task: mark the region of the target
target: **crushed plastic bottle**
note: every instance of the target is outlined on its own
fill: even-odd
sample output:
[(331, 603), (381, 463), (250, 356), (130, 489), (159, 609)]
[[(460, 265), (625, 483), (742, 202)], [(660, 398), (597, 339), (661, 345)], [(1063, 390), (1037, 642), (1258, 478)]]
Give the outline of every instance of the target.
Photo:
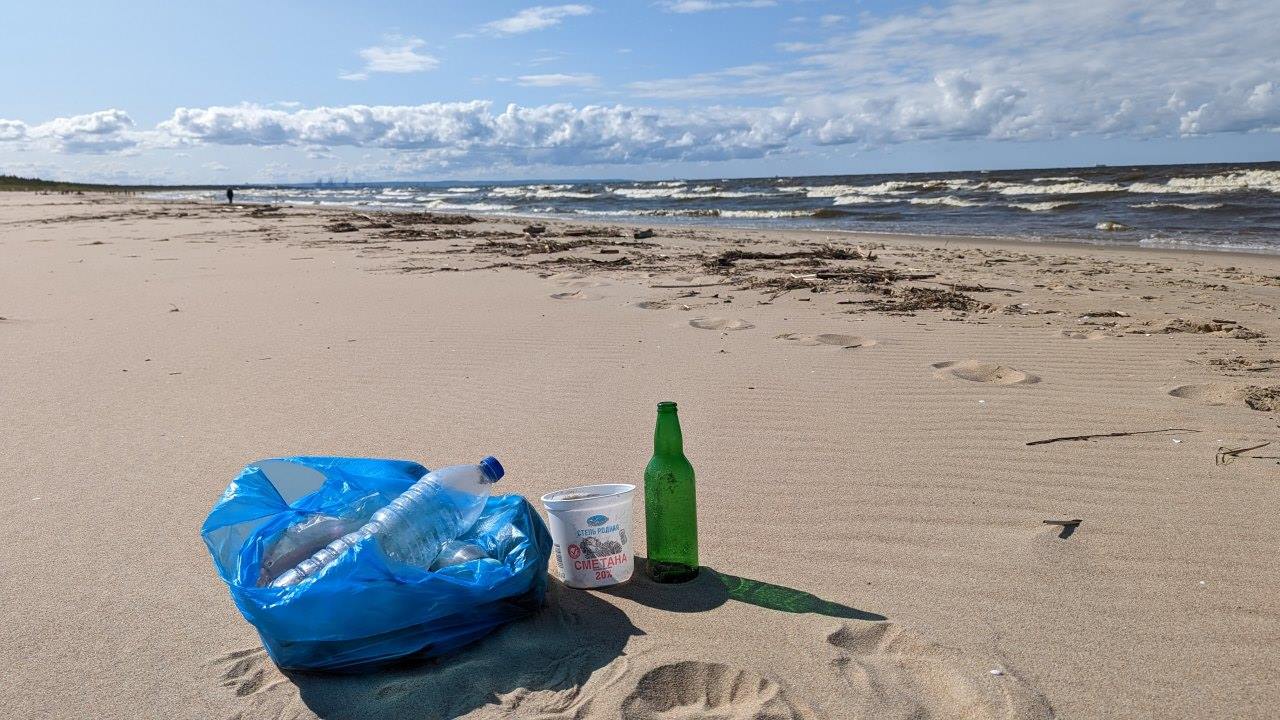
[(262, 556), (258, 586), (267, 585), (311, 556), (319, 549), (346, 535), (360, 525), (358, 520), (319, 514), (290, 526), (272, 543)]
[(444, 568), (462, 564), (472, 561), (489, 557), (488, 553), (478, 545), (458, 540), (451, 540), (443, 545), (442, 549), (430, 567), (430, 571), (436, 571)]
[(391, 560), (427, 569), (431, 567), (445, 545), (469, 529), (475, 522), (484, 507), (491, 486), (506, 473), (497, 459), (490, 456), (476, 464), (450, 466), (430, 472), (385, 507), (378, 511), (361, 527), (335, 540), (271, 581), (270, 587), (289, 587), (315, 575), (360, 541), (375, 536), (384, 554)]

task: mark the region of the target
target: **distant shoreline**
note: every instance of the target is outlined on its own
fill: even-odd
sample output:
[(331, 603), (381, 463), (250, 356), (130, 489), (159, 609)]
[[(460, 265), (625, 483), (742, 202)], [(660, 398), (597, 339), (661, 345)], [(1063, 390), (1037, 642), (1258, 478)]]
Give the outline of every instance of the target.
[[(528, 214), (501, 214), (455, 211), (438, 211), (409, 208), (360, 208), (337, 204), (319, 205), (310, 203), (237, 201), (237, 205), (268, 207), (284, 207), (321, 213), (346, 214), (357, 212), (373, 215), (424, 212), (440, 215), (466, 215), (485, 222), (498, 223), (557, 223), (571, 226), (614, 227), (641, 229), (657, 226), (669, 229), (693, 231), (738, 231), (774, 236), (791, 236), (813, 240), (813, 236), (837, 234), (848, 239), (875, 242), (920, 242), (935, 246), (953, 243), (979, 247), (991, 244), (1033, 252), (1056, 248), (1108, 253), (1134, 252), (1159, 254), (1163, 252), (1196, 255), (1219, 259), (1236, 256), (1243, 258), (1280, 258), (1280, 250), (1229, 248), (1217, 248), (1206, 246), (1160, 246), (1082, 241), (1078, 238), (1056, 237), (1033, 239), (994, 235), (863, 231), (838, 228), (786, 228), (723, 224), (711, 226), (682, 221), (678, 218), (663, 218), (648, 222), (641, 218), (600, 219), (569, 216), (562, 217)], [(144, 197), (143, 201), (167, 204), (204, 204), (188, 199)]]

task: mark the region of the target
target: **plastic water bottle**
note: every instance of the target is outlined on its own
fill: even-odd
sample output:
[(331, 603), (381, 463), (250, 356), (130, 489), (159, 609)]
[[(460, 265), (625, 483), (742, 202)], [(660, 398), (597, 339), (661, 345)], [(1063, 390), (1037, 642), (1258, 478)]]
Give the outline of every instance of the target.
[(444, 545), (469, 529), (479, 517), (489, 493), (489, 487), (506, 473), (498, 460), (490, 456), (473, 465), (450, 466), (430, 472), (385, 507), (374, 514), (368, 523), (329, 544), (270, 582), (271, 587), (294, 586), (329, 565), (351, 547), (368, 538), (375, 537), (387, 558), (426, 569), (430, 567)]

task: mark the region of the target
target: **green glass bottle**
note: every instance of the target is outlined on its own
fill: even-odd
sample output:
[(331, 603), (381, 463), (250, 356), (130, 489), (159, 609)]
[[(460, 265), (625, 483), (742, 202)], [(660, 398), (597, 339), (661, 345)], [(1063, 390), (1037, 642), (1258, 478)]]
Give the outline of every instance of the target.
[(647, 573), (654, 580), (661, 583), (676, 583), (689, 581), (698, 575), (698, 556), (696, 496), (694, 471), (683, 451), (683, 443), (676, 402), (659, 402), (654, 439), (654, 453), (645, 470), (644, 479), (648, 560)]

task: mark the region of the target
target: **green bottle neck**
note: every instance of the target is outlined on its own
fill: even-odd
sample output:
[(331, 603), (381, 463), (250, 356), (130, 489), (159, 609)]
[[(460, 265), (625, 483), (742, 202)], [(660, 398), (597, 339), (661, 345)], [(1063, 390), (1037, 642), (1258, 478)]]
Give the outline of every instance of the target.
[(664, 404), (659, 405), (654, 437), (654, 455), (659, 456), (683, 456), (683, 440), (677, 411), (674, 403)]

